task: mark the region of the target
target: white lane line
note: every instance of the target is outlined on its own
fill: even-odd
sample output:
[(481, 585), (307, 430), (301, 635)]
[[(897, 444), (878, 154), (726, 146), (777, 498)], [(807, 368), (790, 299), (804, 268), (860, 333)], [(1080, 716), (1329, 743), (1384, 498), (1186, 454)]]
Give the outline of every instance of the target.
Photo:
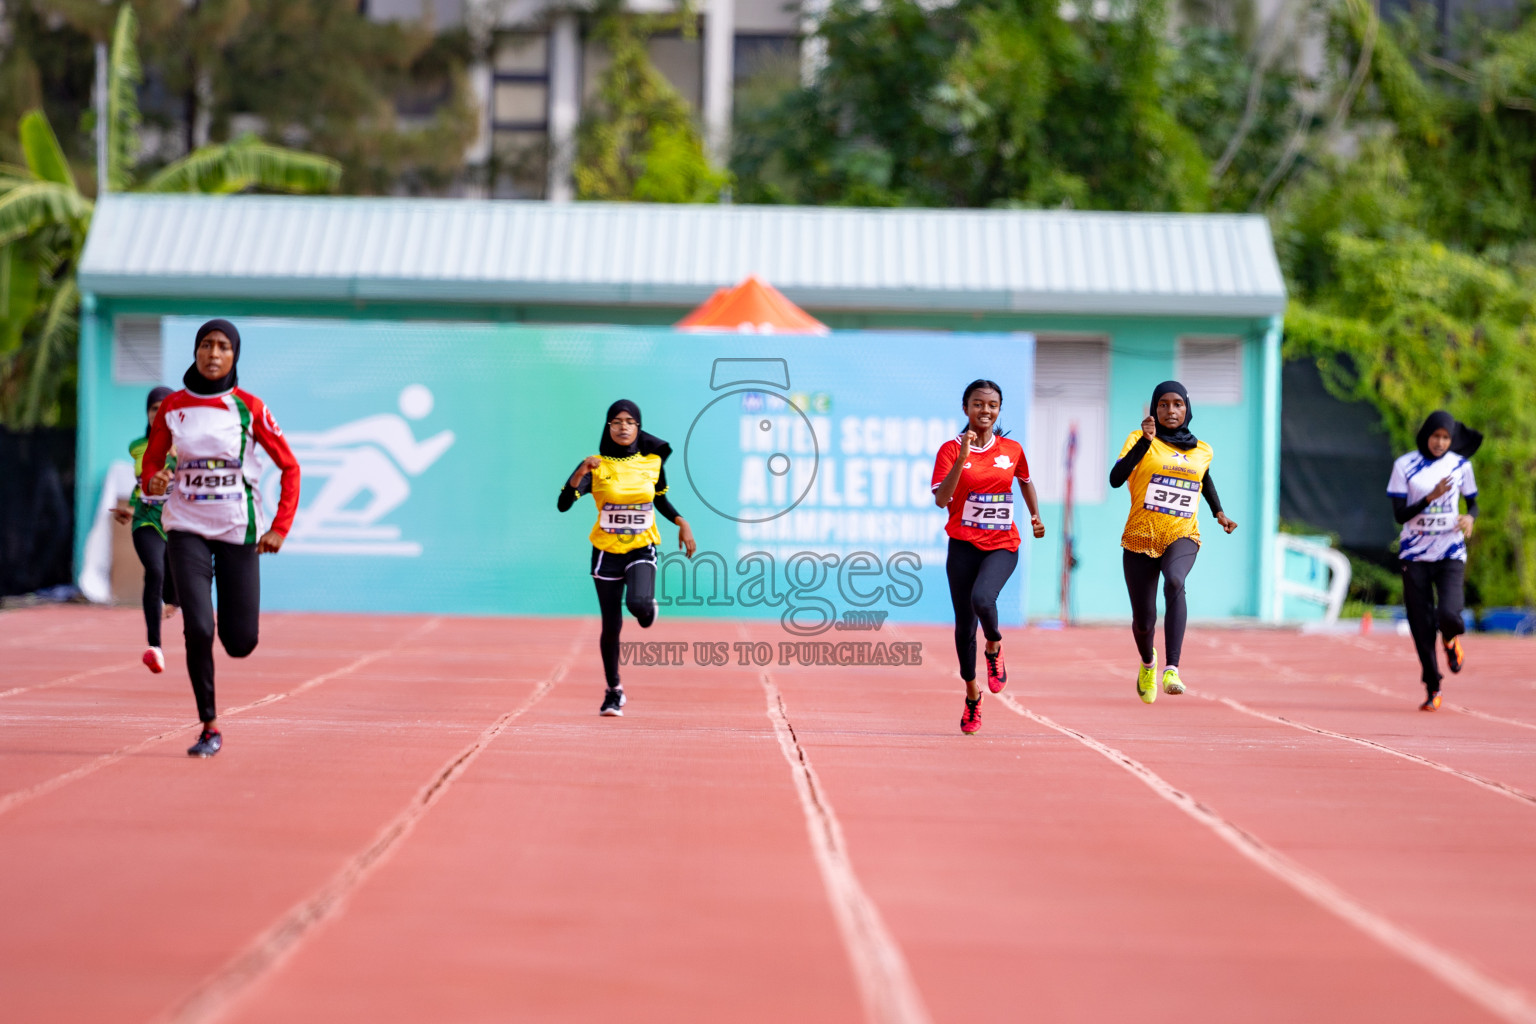
[(1139, 762), (1085, 734), (1059, 724), (1018, 704), (1010, 695), (998, 694), (998, 699), (1016, 713), (1071, 738), (1097, 752), (1144, 783), (1158, 795), (1207, 828), (1251, 862), (1325, 909), (1437, 978), (1478, 1005), (1511, 1024), (1536, 1024), (1536, 1005), (1525, 991), (1489, 976), (1469, 962), (1382, 917), (1317, 874), (1302, 867), (1176, 787)]
[(1377, 750), (1388, 754), (1470, 782), (1497, 794), (1523, 803), (1529, 806), (1536, 805), (1536, 797), (1517, 788), (1437, 761), (1371, 740), (1307, 724), (1258, 710), (1232, 699), (1189, 690), (1190, 694), (1208, 701), (1220, 702), (1244, 714), (1322, 736), (1346, 741)]
[(783, 698), (768, 674), (760, 675), (769, 717), (782, 753), (789, 766), (803, 810), (810, 843), (855, 974), (866, 1020), (872, 1024), (928, 1024), (930, 1017), (900, 949), (886, 927), (875, 905), (864, 891), (852, 867), (840, 825), (805, 751), (800, 745), (788, 717)]
[(117, 663), (75, 673), (61, 677), (0, 691), (0, 699), (6, 698), (24, 693), (58, 686), (119, 671), (128, 670), (130, 666), (126, 664)]
[[(1497, 715), (1474, 709), (1462, 704), (1445, 701), (1441, 706), (1469, 716), (1528, 729), (1536, 730), (1536, 724), (1529, 722)], [(1400, 701), (1404, 699), (1403, 695), (1379, 686), (1359, 680), (1348, 680), (1354, 685), (1365, 690)]]
[(341, 912), (348, 898), (384, 863), (496, 737), (545, 697), (564, 676), (574, 654), (570, 656), (522, 702), (487, 726), (473, 741), (452, 757), (381, 831), (369, 845), (346, 862), (316, 893), (294, 906), (255, 941), (204, 982), (186, 1000), (160, 1019), (166, 1024), (203, 1024), (223, 1018), (258, 983), (291, 958), (312, 931)]
[[(200, 723), (180, 725), (98, 757), (72, 770), (50, 778), (29, 787), (0, 796), (0, 815), (140, 752), (178, 734), (188, 734), (200, 728)], [(342, 667), (314, 677), (285, 693), (270, 694), (249, 703), (228, 708), (219, 713), (220, 720), (299, 694), (329, 681), (354, 672), (376, 661), (396, 653), (403, 647), (437, 628), (442, 619), (432, 618), (390, 647), (365, 655)]]

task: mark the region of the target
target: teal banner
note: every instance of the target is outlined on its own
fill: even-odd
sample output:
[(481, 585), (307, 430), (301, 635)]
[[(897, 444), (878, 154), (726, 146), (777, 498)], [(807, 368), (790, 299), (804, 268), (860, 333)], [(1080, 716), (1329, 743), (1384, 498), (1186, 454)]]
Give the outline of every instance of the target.
[[(263, 559), (263, 605), (269, 609), (543, 615), (594, 614), (588, 535), (597, 511), (589, 497), (561, 515), (555, 499), (578, 461), (596, 452), (609, 403), (626, 397), (641, 406), (644, 429), (671, 442), (668, 495), (693, 528), (700, 550), (691, 563), (679, 553), (676, 527), (662, 521), (658, 595), (665, 614), (778, 618), (797, 636), (885, 621), (944, 622), (952, 619), (944, 572), (944, 512), (933, 504), (930, 486), (935, 450), (962, 428), (962, 388), (977, 376), (996, 380), (1006, 392), (1001, 426), (1023, 442), (1034, 369), (1030, 335), (845, 332), (819, 337), (684, 333), (668, 329), (273, 320), (242, 320), (241, 386), (266, 400), (302, 463), (300, 515), (280, 555)], [(178, 381), (190, 358), (195, 319), (164, 319), (165, 379)], [(1022, 623), (1028, 563), (1023, 558), (999, 605), (1005, 621)], [(262, 486), (265, 507), (275, 509), (278, 480), (269, 469)]]

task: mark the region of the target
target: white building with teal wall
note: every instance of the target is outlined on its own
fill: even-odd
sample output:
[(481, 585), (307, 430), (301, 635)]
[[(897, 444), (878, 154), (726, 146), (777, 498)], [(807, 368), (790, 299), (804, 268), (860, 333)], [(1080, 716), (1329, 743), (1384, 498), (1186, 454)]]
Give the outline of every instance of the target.
[[(1063, 465), (1069, 425), (1078, 430), (1072, 616), (1079, 621), (1122, 619), (1126, 613), (1118, 541), (1129, 496), (1107, 486), (1107, 472), (1125, 436), (1140, 425), (1153, 384), (1174, 377), (1189, 387), (1196, 414), (1192, 429), (1216, 450), (1211, 473), (1239, 530), (1229, 538), (1211, 529), (1189, 593), (1196, 618), (1267, 617), (1274, 599), (1272, 554), (1277, 525), (1281, 325), (1286, 296), (1266, 221), (1255, 216), (1007, 211), (817, 209), (727, 206), (682, 207), (392, 199), (112, 195), (99, 204), (79, 274), (82, 289), (76, 551), (81, 553), (108, 467), (141, 427), (144, 391), (190, 360), (190, 337), (172, 336), (186, 318), (305, 323), (339, 337), (447, 325), (501, 332), (513, 346), (565, 325), (669, 326), (717, 289), (756, 272), (836, 331), (823, 345), (857, 348), (878, 359), (883, 344), (931, 363), (934, 376), (986, 375), (987, 348), (1003, 335), (1033, 336), (1033, 365), (1023, 369), (1029, 395), (1007, 395), (1002, 423), (1023, 439), (1051, 532), (1030, 546), (1023, 605), (1032, 620), (1060, 615)], [(935, 413), (958, 418), (958, 386), (949, 405)]]

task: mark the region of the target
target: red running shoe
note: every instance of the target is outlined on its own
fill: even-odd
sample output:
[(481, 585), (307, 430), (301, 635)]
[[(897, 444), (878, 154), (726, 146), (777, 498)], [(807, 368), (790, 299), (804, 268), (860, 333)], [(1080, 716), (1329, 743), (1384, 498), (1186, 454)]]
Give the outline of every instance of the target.
[(1428, 697), (1424, 703), (1420, 705), (1420, 711), (1436, 711), (1441, 705), (1441, 695), (1437, 692)]
[(1002, 649), (1000, 645), (996, 653), (986, 653), (985, 657), (988, 665), (988, 676), (987, 680), (989, 688), (992, 693), (998, 693), (1004, 689), (1007, 679), (1006, 665), (1002, 656)]
[(981, 723), (979, 708), (982, 699), (978, 697), (974, 701), (968, 698), (965, 701), (965, 709), (961, 721), (961, 731), (966, 734), (974, 734), (979, 730)]
[(165, 660), (161, 648), (150, 646), (143, 652), (142, 661), (152, 673), (163, 673), (165, 666)]

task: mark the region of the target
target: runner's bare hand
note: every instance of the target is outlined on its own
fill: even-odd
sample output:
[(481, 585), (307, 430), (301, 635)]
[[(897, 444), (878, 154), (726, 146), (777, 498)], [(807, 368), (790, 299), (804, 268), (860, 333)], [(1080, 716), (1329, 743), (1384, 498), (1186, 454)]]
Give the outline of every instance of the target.
[(257, 545), (258, 553), (278, 553), (285, 539), (285, 535), (274, 530), (268, 530), (260, 539)]
[(130, 508), (118, 507), (112, 510), (113, 516), (116, 522), (120, 524), (125, 524), (129, 522), (133, 516)]
[(1465, 537), (1470, 537), (1473, 532), (1475, 520), (1471, 515), (1464, 514), (1458, 517), (1458, 527)]
[(172, 471), (167, 468), (163, 468), (143, 484), (144, 493), (154, 496), (161, 496), (167, 493), (172, 477)]
[(1156, 422), (1153, 416), (1149, 415), (1143, 419), (1141, 426), (1142, 432), (1147, 439), (1154, 439), (1156, 435)]
[(1216, 518), (1218, 523), (1222, 526), (1226, 534), (1230, 534), (1237, 529), (1238, 524), (1223, 513), (1218, 514)]
[(1033, 536), (1037, 539), (1043, 538), (1045, 534), (1045, 527), (1042, 521), (1037, 517), (1032, 517), (1032, 530)]
[(963, 438), (963, 450), (960, 454), (964, 457), (968, 457), (970, 448), (976, 445), (978, 438), (975, 430), (967, 429)]
[(1432, 502), (1442, 496), (1450, 490), (1453, 482), (1449, 476), (1441, 480), (1429, 494), (1428, 497)]
[(694, 555), (696, 550), (696, 543), (691, 528), (686, 520), (679, 518), (677, 522), (679, 533), (679, 549), (685, 551), (687, 557), (691, 559)]

